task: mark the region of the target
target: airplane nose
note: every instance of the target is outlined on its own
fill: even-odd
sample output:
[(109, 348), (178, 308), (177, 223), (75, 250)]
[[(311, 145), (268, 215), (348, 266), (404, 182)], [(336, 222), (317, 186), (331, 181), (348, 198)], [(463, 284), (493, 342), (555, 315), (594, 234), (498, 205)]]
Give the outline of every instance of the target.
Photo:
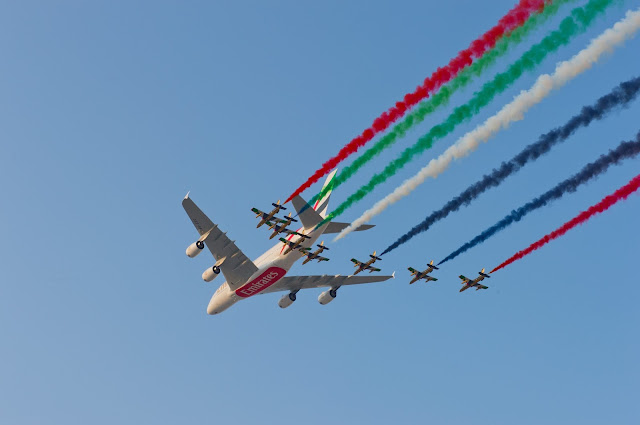
[(207, 308), (207, 314), (210, 315), (215, 315), (219, 313), (219, 311), (217, 311), (217, 303), (212, 299), (209, 304)]

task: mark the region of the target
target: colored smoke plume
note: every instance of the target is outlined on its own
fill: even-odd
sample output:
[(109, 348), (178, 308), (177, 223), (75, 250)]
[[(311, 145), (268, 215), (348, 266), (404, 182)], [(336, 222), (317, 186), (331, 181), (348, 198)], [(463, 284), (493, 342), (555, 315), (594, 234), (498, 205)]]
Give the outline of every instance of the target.
[(588, 209), (584, 211), (557, 229), (538, 240), (525, 249), (518, 252), (510, 258), (502, 263), (491, 271), (492, 273), (505, 267), (547, 244), (551, 241), (558, 238), (577, 226), (584, 223), (594, 216), (605, 211), (618, 202), (626, 199), (640, 187), (640, 175), (636, 175), (630, 182)]
[(370, 127), (365, 130), (346, 145), (333, 157), (327, 161), (310, 177), (288, 197), (285, 203), (301, 193), (333, 169), (342, 161), (366, 144), (377, 134), (384, 131), (394, 122), (403, 116), (406, 111), (428, 96), (454, 77), (463, 69), (471, 64), (475, 58), (482, 56), (486, 51), (492, 48), (501, 37), (524, 23), (532, 13), (542, 10), (545, 6), (545, 0), (520, 0), (518, 4), (499, 20), (497, 25), (472, 42), (468, 48), (463, 50), (445, 66), (437, 70), (412, 92), (407, 94), (393, 106), (376, 118)]

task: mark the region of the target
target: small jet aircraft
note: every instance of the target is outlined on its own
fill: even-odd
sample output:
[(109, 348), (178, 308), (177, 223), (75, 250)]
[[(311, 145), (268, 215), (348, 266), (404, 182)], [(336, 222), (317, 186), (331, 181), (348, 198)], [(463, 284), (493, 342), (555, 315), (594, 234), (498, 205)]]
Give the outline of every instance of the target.
[(300, 248), (300, 252), (301, 252), (308, 257), (303, 261), (303, 265), (313, 260), (318, 260), (318, 262), (325, 261), (329, 261), (329, 259), (319, 255), (325, 250), (329, 250), (330, 249), (324, 246), (324, 240), (320, 244), (316, 245), (319, 249), (314, 252), (310, 252), (311, 248)]
[(373, 254), (370, 254), (371, 259), (366, 262), (361, 262), (354, 258), (351, 259), (357, 269), (354, 273), (355, 275), (364, 270), (369, 270), (369, 273), (376, 271), (380, 271), (381, 269), (370, 266), (378, 260), (382, 259), (376, 256), (376, 251), (374, 251)]
[(412, 276), (415, 276), (410, 282), (411, 285), (421, 279), (425, 279), (427, 282), (432, 281), (437, 281), (438, 279), (428, 275), (434, 270), (438, 270), (439, 268), (433, 265), (433, 259), (429, 264), (427, 269), (421, 272), (411, 267), (408, 268)]
[(275, 214), (279, 213), (280, 210), (284, 210), (288, 209), (280, 204), (280, 200), (278, 200), (277, 203), (272, 203), (274, 209), (270, 213), (266, 213), (256, 208), (252, 208), (251, 211), (255, 213), (257, 217), (262, 217), (261, 220), (256, 227), (258, 228), (273, 218), (274, 218)]
[(480, 289), (488, 289), (488, 287), (478, 283), (486, 278), (490, 278), (490, 276), (484, 273), (485, 269), (484, 268), (479, 272), (479, 276), (473, 280), (470, 279), (461, 274), (459, 277), (463, 281), (460, 283), (464, 285), (459, 292), (462, 292), (472, 287), (476, 287), (476, 291)]
[(266, 223), (273, 232), (269, 239), (273, 239), (276, 236), (281, 233), (285, 233), (289, 235), (301, 235), (295, 231), (293, 231), (286, 228), (293, 222), (299, 221), (291, 217), (292, 212), (284, 219), (279, 219), (277, 218), (273, 221), (267, 221)]
[[(286, 308), (295, 303), (297, 292), (317, 288), (324, 288), (318, 297), (318, 302), (323, 306), (335, 299), (339, 288), (354, 285), (385, 281), (394, 278), (393, 274), (389, 276), (348, 276), (332, 274), (309, 276), (291, 276), (287, 273), (295, 263), (304, 256), (299, 250), (287, 255), (282, 254), (287, 245), (279, 242), (253, 261), (228, 237), (226, 233), (203, 212), (188, 195), (181, 202), (189, 218), (198, 234), (198, 238), (186, 250), (187, 257), (193, 258), (200, 254), (207, 246), (213, 257), (213, 261), (201, 276), (205, 282), (210, 282), (218, 276), (224, 276), (225, 280), (212, 295), (206, 310), (209, 315), (216, 315), (226, 310), (238, 302), (256, 295), (278, 292), (285, 292), (277, 303), (279, 307)], [(311, 247), (322, 235), (337, 234), (351, 224), (331, 221), (324, 223), (327, 214), (332, 182), (336, 169), (327, 178), (322, 189), (329, 188), (326, 195), (313, 205), (309, 205), (302, 197), (297, 196), (292, 199), (292, 204), (302, 225), (298, 232), (307, 234), (310, 238), (304, 240), (304, 247)], [(358, 226), (357, 231), (369, 230), (373, 225)], [(291, 235), (286, 238), (291, 239), (295, 236)]]
[(293, 241), (287, 240), (283, 238), (279, 238), (279, 240), (283, 243), (288, 246), (286, 250), (284, 251), (284, 255), (288, 255), (287, 254), (302, 247), (305, 242), (305, 240), (310, 238), (309, 236), (304, 234), (299, 233), (295, 233), (301, 237), (295, 241)]

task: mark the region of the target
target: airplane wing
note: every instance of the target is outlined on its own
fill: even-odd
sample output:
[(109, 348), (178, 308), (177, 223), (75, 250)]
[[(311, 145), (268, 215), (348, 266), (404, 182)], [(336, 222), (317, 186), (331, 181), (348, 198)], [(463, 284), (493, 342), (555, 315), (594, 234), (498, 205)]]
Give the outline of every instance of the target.
[[(256, 208), (253, 208), (250, 210), (259, 216), (260, 216), (264, 219), (269, 217), (269, 214), (262, 211)], [(277, 219), (277, 217), (274, 217), (274, 219)]]
[(295, 291), (303, 289), (327, 287), (335, 287), (348, 285), (369, 283), (385, 281), (394, 277), (394, 275), (388, 276), (355, 276), (351, 275), (347, 276), (343, 275), (321, 275), (316, 276), (286, 276), (272, 286), (260, 293), (270, 293), (282, 291)]
[(295, 245), (294, 242), (290, 241), (287, 240), (282, 237), (280, 237), (279, 240), (283, 243), (291, 247), (293, 247)]
[(462, 279), (463, 283), (467, 283), (472, 281), (471, 280), (463, 275), (460, 275), (459, 278)]
[(415, 274), (419, 272), (415, 269), (411, 267), (408, 267), (408, 270), (413, 274)]
[(281, 232), (287, 233), (289, 235), (295, 235), (304, 237), (306, 235), (299, 233), (299, 232), (288, 229), (285, 229)]
[(357, 265), (364, 264), (358, 260), (354, 258), (353, 257), (350, 261)]
[(187, 195), (182, 202), (183, 207), (200, 235), (208, 234), (204, 241), (216, 261), (223, 260), (223, 263), (219, 265), (221, 270), (232, 290), (236, 289), (247, 281), (258, 269), (255, 265), (226, 235), (226, 233), (221, 231), (199, 208)]
[(278, 224), (271, 221), (266, 221), (265, 224), (267, 224), (273, 231), (277, 231), (281, 233), (286, 233), (290, 235), (301, 235), (301, 234), (295, 231), (285, 228), (282, 226)]
[(370, 272), (374, 272), (381, 271), (381, 269), (370, 266), (369, 265), (366, 269), (370, 271)]

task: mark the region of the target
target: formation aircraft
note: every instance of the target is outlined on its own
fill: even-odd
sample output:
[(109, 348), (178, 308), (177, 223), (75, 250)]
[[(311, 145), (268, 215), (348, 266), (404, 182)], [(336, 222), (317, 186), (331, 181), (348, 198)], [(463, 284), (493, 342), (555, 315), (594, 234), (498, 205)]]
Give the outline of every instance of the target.
[(329, 261), (329, 259), (319, 255), (325, 250), (329, 250), (329, 248), (324, 246), (324, 240), (320, 244), (316, 245), (319, 248), (314, 252), (310, 252), (311, 248), (302, 248), (301, 250), (307, 257), (302, 263), (303, 265), (313, 260), (318, 260), (318, 262)]
[(371, 259), (366, 262), (362, 262), (354, 258), (351, 259), (357, 269), (354, 273), (354, 276), (364, 270), (369, 270), (369, 273), (380, 271), (380, 269), (370, 266), (378, 260), (382, 259), (376, 256), (376, 251), (374, 251), (373, 254), (370, 254)]
[(279, 238), (280, 241), (287, 246), (286, 250), (284, 251), (284, 255), (286, 255), (293, 251), (303, 248), (305, 240), (311, 238), (308, 235), (295, 232), (295, 234), (300, 236), (296, 241), (292, 241), (284, 238)]
[(433, 265), (433, 259), (429, 264), (427, 269), (423, 271), (419, 271), (411, 267), (408, 268), (412, 276), (415, 276), (410, 282), (411, 285), (421, 279), (425, 279), (427, 282), (432, 281), (437, 281), (438, 279), (433, 277), (428, 274), (434, 270), (438, 270), (438, 267)]
[[(221, 273), (226, 279), (213, 295), (207, 307), (207, 314), (214, 315), (223, 312), (239, 301), (249, 298), (255, 295), (283, 291), (287, 292), (277, 303), (282, 309), (290, 306), (296, 299), (299, 290), (313, 288), (329, 288), (318, 296), (318, 300), (323, 306), (336, 298), (338, 288), (348, 285), (385, 281), (395, 276), (355, 276), (333, 275), (301, 276), (286, 276), (288, 272), (295, 262), (304, 256), (303, 252), (295, 251), (288, 255), (282, 254), (287, 245), (280, 242), (253, 261), (213, 222), (206, 216), (187, 194), (182, 203), (183, 207), (199, 234), (199, 238), (187, 248), (186, 253), (191, 258), (196, 257), (207, 246), (213, 256), (215, 262), (213, 266), (206, 269), (201, 277), (209, 283)], [(350, 223), (328, 222), (317, 227), (327, 215), (328, 205), (331, 190), (311, 208), (299, 195), (292, 199), (292, 203), (303, 226), (297, 231), (308, 236), (301, 244), (306, 248), (312, 246), (321, 235), (326, 234), (338, 233), (347, 227)], [(330, 184), (336, 173), (335, 169), (327, 178), (325, 185)], [(362, 225), (355, 230), (359, 231), (370, 229), (373, 225)], [(295, 235), (289, 235), (289, 240)]]
[(479, 276), (473, 280), (468, 278), (463, 275), (458, 276), (463, 281), (460, 283), (464, 285), (459, 292), (462, 292), (472, 287), (476, 287), (476, 291), (480, 289), (488, 289), (488, 287), (478, 283), (486, 278), (490, 278), (490, 276), (484, 273), (485, 269), (484, 268), (479, 272)]
[(291, 211), (288, 216), (284, 219), (280, 219), (276, 218), (273, 222), (267, 221), (266, 223), (273, 232), (269, 239), (273, 239), (276, 236), (281, 233), (286, 233), (290, 235), (295, 234), (301, 235), (296, 232), (286, 228), (293, 222), (299, 221), (291, 217)]
[(277, 203), (272, 203), (274, 209), (270, 213), (266, 213), (256, 208), (251, 209), (256, 215), (256, 217), (261, 217), (261, 219), (256, 227), (258, 228), (264, 224), (268, 221), (274, 218), (275, 214), (279, 213), (280, 210), (284, 210), (288, 209), (280, 204), (280, 200), (278, 200)]

